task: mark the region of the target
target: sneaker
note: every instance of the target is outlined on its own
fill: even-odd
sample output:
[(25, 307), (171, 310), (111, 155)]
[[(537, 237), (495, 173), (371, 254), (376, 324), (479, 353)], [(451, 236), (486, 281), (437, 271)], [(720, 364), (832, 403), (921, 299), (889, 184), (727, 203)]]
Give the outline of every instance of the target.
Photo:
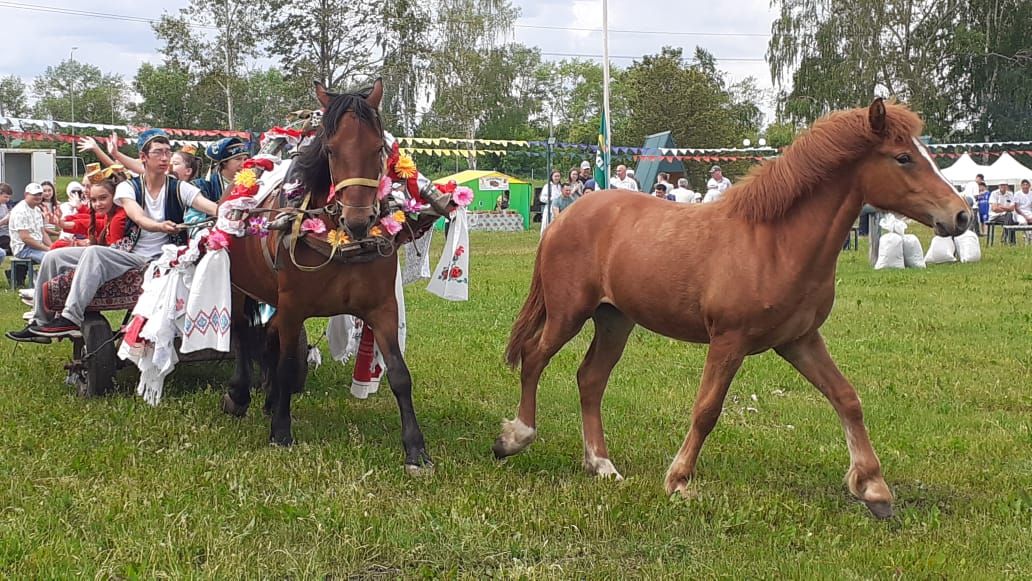
[(31, 342), (44, 344), (48, 344), (52, 342), (50, 338), (37, 335), (30, 330), (28, 326), (20, 331), (9, 331), (4, 335), (9, 339), (19, 342)]
[(21, 289), (18, 291), (19, 297), (23, 300), (34, 300), (35, 290), (33, 289)]
[(40, 325), (30, 325), (29, 330), (37, 335), (44, 337), (53, 337), (57, 338), (64, 337), (73, 337), (77, 338), (82, 337), (81, 329), (78, 325), (62, 316), (48, 323)]
[(32, 307), (34, 307), (34, 302), (33, 298), (29, 297), (31, 298), (20, 298), (21, 302), (27, 306)]

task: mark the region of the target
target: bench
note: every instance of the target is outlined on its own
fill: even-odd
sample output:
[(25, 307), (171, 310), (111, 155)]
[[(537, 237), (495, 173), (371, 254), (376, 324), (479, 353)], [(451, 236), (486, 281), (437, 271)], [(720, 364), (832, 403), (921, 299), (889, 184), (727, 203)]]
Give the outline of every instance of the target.
[(29, 259), (16, 258), (12, 256), (10, 259), (10, 267), (8, 271), (8, 279), (11, 289), (15, 289), (19, 271), (25, 272), (24, 279), (26, 283), (26, 288), (34, 288), (35, 276), (38, 265), (34, 263)]
[(1016, 244), (1016, 238), (1017, 232), (1026, 232), (1026, 243), (1029, 243), (1028, 233), (1032, 231), (1032, 225), (1003, 225), (1004, 233), (1004, 240), (1010, 240), (1012, 244)]
[[(96, 312), (118, 310), (128, 310), (134, 308), (142, 292), (144, 272), (146, 267), (139, 269), (135, 269), (105, 283), (100, 287), (90, 304), (86, 308), (86, 312)], [(49, 312), (59, 313), (63, 310), (72, 282), (75, 270), (68, 270), (44, 283), (42, 291), (44, 308)]]
[(1003, 241), (1008, 242), (1012, 245), (1016, 243), (1016, 232), (1021, 231), (1027, 231), (1032, 230), (1032, 226), (1028, 225), (1006, 225), (989, 223), (987, 225), (987, 241), (989, 246), (993, 246), (995, 239), (995, 231), (997, 227), (1002, 227), (1004, 232)]

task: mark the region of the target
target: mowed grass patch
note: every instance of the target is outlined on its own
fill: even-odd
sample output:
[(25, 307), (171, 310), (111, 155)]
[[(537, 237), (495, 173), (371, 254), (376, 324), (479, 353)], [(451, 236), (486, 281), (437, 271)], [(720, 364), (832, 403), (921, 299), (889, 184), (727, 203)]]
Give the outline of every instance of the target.
[[(119, 373), (120, 391), (100, 400), (79, 400), (62, 381), (70, 345), (0, 345), (0, 442), (0, 572), (13, 577), (362, 577), (835, 577), (1027, 577), (1032, 574), (1032, 405), (1030, 275), (1031, 247), (994, 246), (978, 264), (936, 266), (922, 271), (874, 272), (862, 253), (846, 252), (839, 261), (837, 304), (824, 330), (831, 353), (860, 392), (873, 442), (897, 499), (897, 519), (875, 522), (848, 494), (841, 480), (849, 462), (842, 431), (829, 403), (773, 353), (749, 358), (733, 383), (721, 420), (702, 452), (695, 500), (669, 499), (662, 492), (662, 476), (685, 434), (706, 350), (636, 329), (613, 375), (603, 408), (611, 454), (625, 482), (597, 481), (583, 474), (576, 369), (591, 339), (591, 324), (552, 361), (539, 392), (539, 439), (522, 455), (497, 463), (489, 451), (502, 419), (513, 416), (519, 396), (518, 377), (501, 359), (512, 322), (527, 292), (538, 236), (534, 234), (473, 234), (471, 301), (451, 304), (427, 294), (420, 283), (407, 288), (410, 362), (418, 414), (438, 470), (425, 480), (403, 475), (398, 410), (387, 386), (367, 401), (349, 396), (350, 367), (330, 362), (312, 372), (305, 393), (294, 399), (294, 448), (270, 448), (260, 396), (242, 421), (217, 411), (231, 363), (183, 365), (167, 382), (164, 403), (152, 409), (133, 394), (133, 373)], [(13, 292), (0, 292), (0, 325), (19, 329), (24, 308)], [(320, 337), (326, 321), (309, 321), (310, 337)], [(929, 233), (916, 228), (927, 248)]]

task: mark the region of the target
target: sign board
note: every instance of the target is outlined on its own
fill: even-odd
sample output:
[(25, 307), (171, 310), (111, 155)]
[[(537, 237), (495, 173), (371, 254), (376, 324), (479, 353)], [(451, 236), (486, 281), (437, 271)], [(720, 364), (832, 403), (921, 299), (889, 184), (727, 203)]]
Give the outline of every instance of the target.
[(507, 177), (495, 176), (493, 177), (483, 177), (479, 179), (479, 191), (505, 191), (509, 190), (509, 185)]

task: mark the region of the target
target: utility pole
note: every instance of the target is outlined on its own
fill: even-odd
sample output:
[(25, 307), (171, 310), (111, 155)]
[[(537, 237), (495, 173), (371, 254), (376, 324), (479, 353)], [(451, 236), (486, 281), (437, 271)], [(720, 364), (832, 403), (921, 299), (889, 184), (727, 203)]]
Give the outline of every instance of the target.
[(545, 206), (542, 210), (542, 213), (546, 212), (550, 212), (552, 197), (552, 187), (548, 185), (551, 183), (551, 176), (553, 172), (552, 163), (552, 153), (556, 140), (554, 135), (553, 114), (550, 109), (549, 116), (549, 136), (547, 141), (546, 156), (546, 165), (547, 167), (545, 187), (549, 188)]
[[(78, 179), (77, 166), (77, 144), (75, 141), (75, 86), (73, 85), (69, 87), (69, 93), (71, 100), (71, 113), (72, 133), (73, 141), (71, 149), (72, 155), (72, 163), (73, 177)], [(74, 53), (78, 48), (77, 46), (70, 49), (70, 63), (74, 65)]]

